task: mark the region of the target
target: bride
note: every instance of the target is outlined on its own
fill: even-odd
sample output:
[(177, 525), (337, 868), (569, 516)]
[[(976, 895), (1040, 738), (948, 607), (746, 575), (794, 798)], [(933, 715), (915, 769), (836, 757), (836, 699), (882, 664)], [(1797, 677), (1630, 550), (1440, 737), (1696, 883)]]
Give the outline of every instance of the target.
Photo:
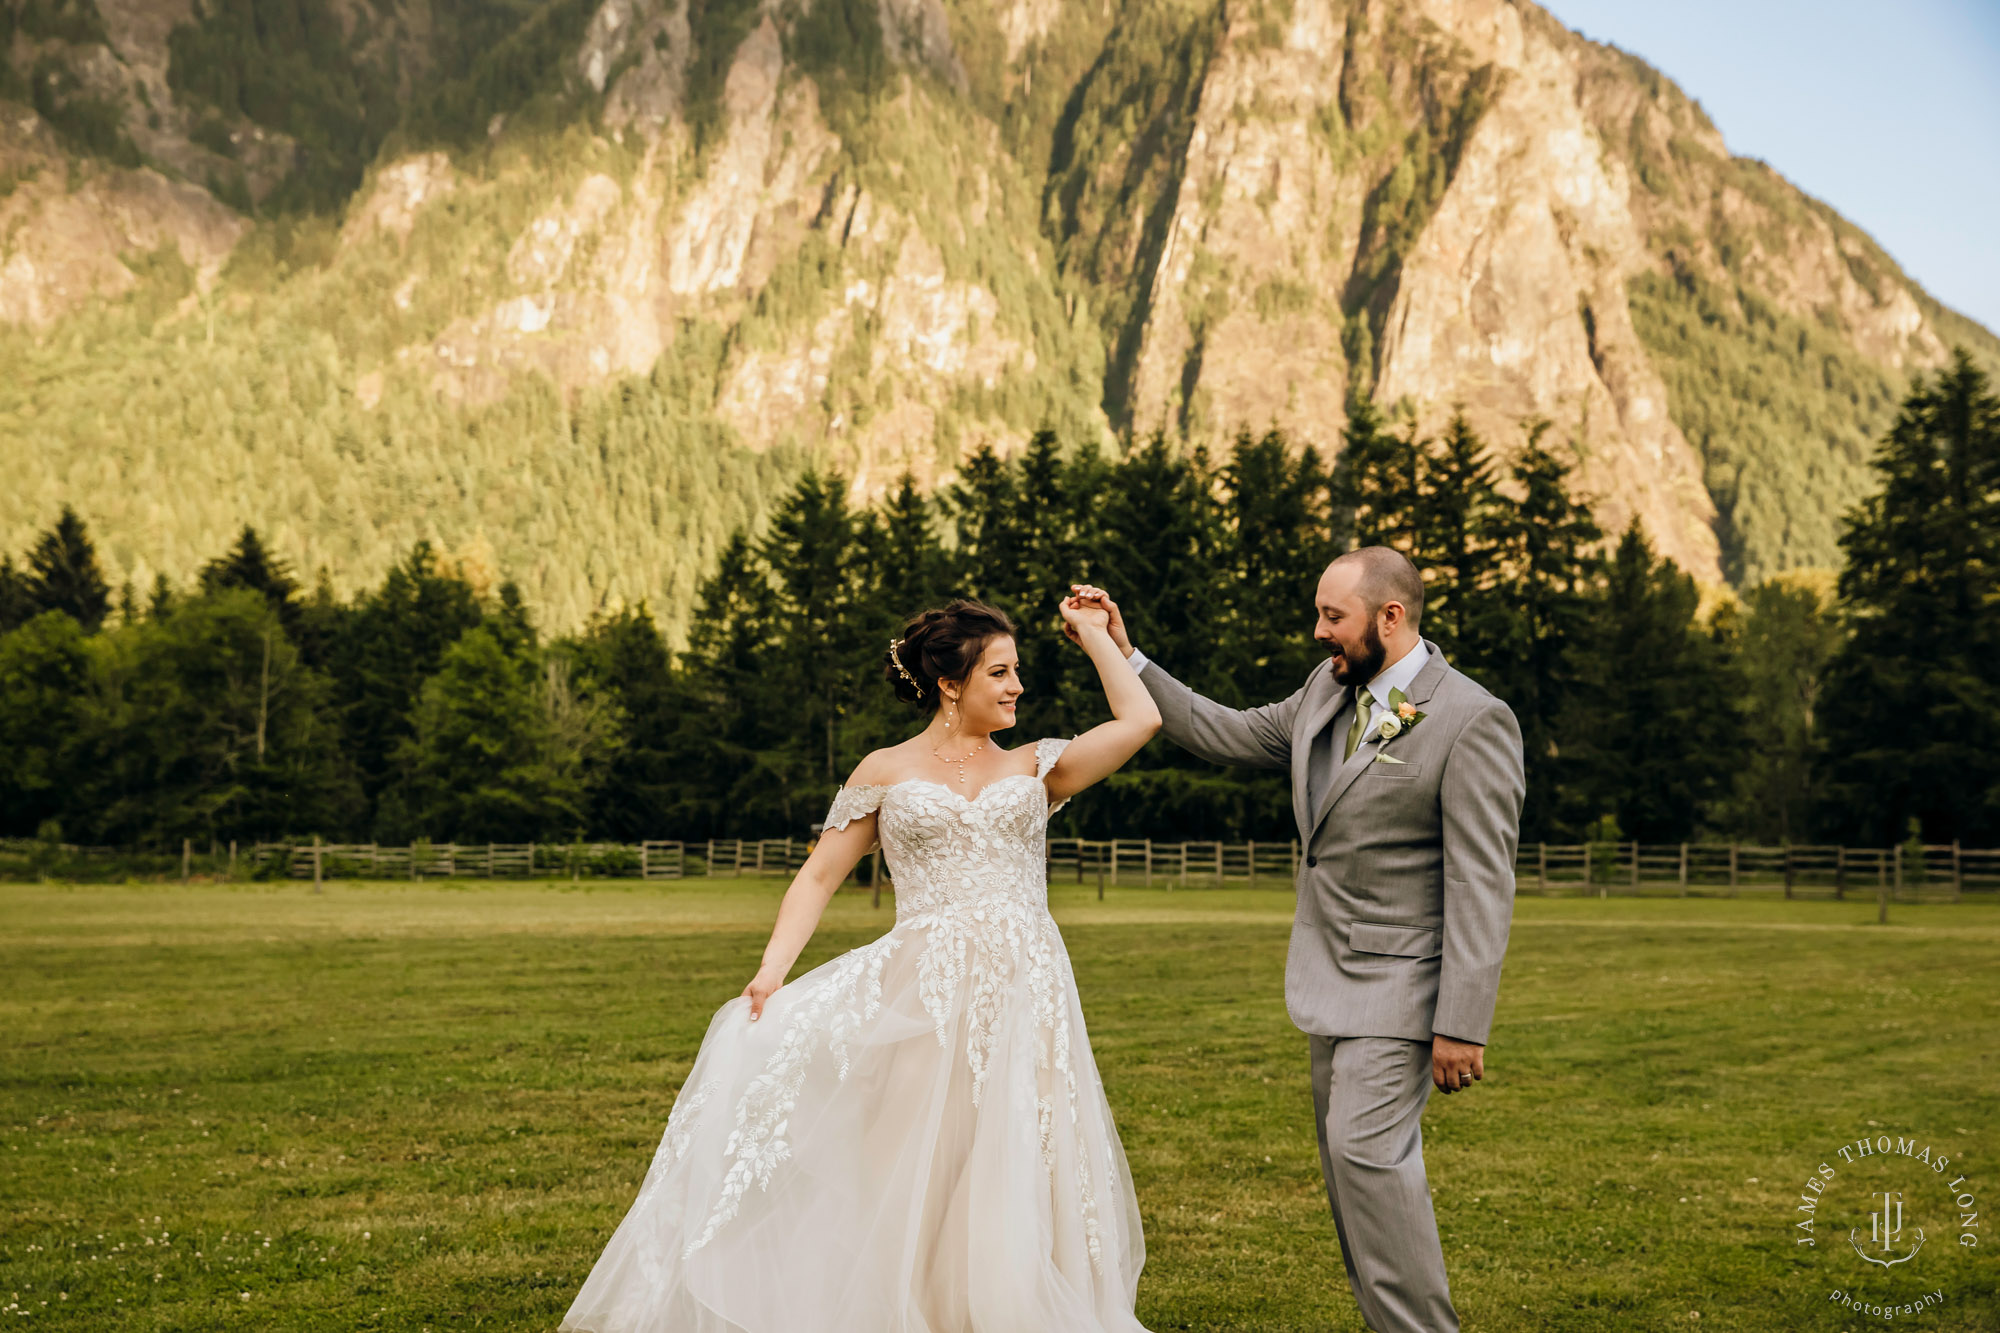
[[(1107, 632), (1107, 612), (1068, 597), (1060, 604), (1066, 632), (1096, 664), (1114, 719), (1077, 736), (1005, 751), (994, 735), (1013, 725), (1021, 684), (1011, 621), (999, 610), (962, 599), (914, 618), (890, 648), (884, 674), (899, 696), (930, 715), (917, 736), (867, 755), (834, 798), (820, 840), (786, 893), (756, 977), (714, 1015), (638, 1195), (569, 1309), (562, 1329), (619, 1333), (1145, 1333), (1132, 1313), (1144, 1245), (1131, 1178), (1087, 1041), (1068, 958), (1046, 904), (1045, 823), (1071, 796), (1115, 771), (1160, 728), (1158, 709)], [(879, 839), (895, 884), (896, 923), (887, 935), (785, 982), (836, 887)]]

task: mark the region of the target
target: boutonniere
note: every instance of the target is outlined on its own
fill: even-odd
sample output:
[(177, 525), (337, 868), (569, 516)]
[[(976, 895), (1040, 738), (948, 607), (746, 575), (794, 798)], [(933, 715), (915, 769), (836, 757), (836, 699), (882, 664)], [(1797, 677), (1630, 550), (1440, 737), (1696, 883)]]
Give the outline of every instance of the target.
[[(1391, 688), (1387, 710), (1376, 729), (1379, 740), (1383, 745), (1418, 725), (1427, 715), (1410, 703), (1401, 688)], [(1378, 757), (1380, 762), (1406, 762), (1395, 760), (1384, 754)]]

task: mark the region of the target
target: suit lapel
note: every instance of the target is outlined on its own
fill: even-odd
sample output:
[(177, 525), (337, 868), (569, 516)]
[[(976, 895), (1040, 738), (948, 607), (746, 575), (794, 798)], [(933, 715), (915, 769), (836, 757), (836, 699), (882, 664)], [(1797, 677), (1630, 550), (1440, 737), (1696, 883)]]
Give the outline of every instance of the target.
[(1333, 806), (1352, 784), (1374, 761), (1376, 740), (1372, 736), (1364, 738), (1351, 758), (1336, 768), (1328, 789), (1320, 798), (1307, 836), (1309, 840), (1328, 816)]
[(1420, 706), (1431, 698), (1447, 673), (1448, 667), (1442, 652), (1426, 639), (1423, 645), (1430, 654), (1429, 660), (1413, 680), (1406, 696), (1410, 703)]
[[(1305, 840), (1308, 844), (1335, 804), (1361, 774), (1374, 762), (1379, 746), (1375, 736), (1365, 737), (1352, 758), (1337, 768), (1327, 790), (1319, 799), (1310, 824), (1305, 830)], [(1443, 654), (1426, 639), (1422, 644), (1430, 659), (1412, 681), (1405, 698), (1419, 706), (1431, 699), (1448, 670)], [(1346, 692), (1343, 687), (1341, 694), (1344, 700)]]
[(1304, 836), (1309, 836), (1307, 795), (1313, 741), (1345, 704), (1348, 692), (1346, 688), (1332, 683), (1330, 667), (1323, 663), (1320, 669), (1328, 685), (1323, 698), (1301, 710), (1305, 721), (1303, 729), (1294, 739), (1294, 755), (1296, 759), (1292, 766), (1292, 791), (1296, 822)]

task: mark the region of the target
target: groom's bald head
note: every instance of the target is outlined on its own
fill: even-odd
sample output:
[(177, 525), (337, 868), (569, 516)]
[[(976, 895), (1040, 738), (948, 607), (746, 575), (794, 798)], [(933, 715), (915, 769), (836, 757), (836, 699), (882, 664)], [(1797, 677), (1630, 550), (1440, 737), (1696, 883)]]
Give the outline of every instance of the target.
[(1328, 566), (1326, 574), (1362, 599), (1371, 619), (1388, 603), (1398, 603), (1403, 609), (1403, 617), (1411, 631), (1419, 629), (1424, 599), (1424, 588), (1418, 568), (1401, 552), (1386, 546), (1370, 546), (1356, 549), (1335, 558)]

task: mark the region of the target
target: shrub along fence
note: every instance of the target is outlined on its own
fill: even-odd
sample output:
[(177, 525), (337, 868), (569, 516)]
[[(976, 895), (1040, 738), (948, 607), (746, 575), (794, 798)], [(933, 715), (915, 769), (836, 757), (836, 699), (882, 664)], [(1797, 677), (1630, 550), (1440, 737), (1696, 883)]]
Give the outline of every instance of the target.
[[(189, 840), (177, 853), (0, 839), (0, 880), (349, 879), (507, 878), (668, 880), (792, 875), (803, 865), (813, 842), (796, 839), (485, 844), (419, 843), (407, 846), (294, 842), (196, 848)], [(1761, 896), (1908, 901), (2000, 900), (2000, 849), (1965, 849), (1955, 844), (1862, 848), (1817, 845), (1765, 846), (1724, 843), (1647, 844), (1602, 842), (1590, 844), (1523, 844), (1516, 860), (1517, 892), (1553, 896)], [(1298, 841), (1179, 841), (1054, 838), (1047, 845), (1050, 878), (1107, 887), (1147, 887), (1182, 890), (1289, 886), (1298, 869)], [(878, 851), (857, 866), (852, 883), (878, 891), (887, 881)]]

